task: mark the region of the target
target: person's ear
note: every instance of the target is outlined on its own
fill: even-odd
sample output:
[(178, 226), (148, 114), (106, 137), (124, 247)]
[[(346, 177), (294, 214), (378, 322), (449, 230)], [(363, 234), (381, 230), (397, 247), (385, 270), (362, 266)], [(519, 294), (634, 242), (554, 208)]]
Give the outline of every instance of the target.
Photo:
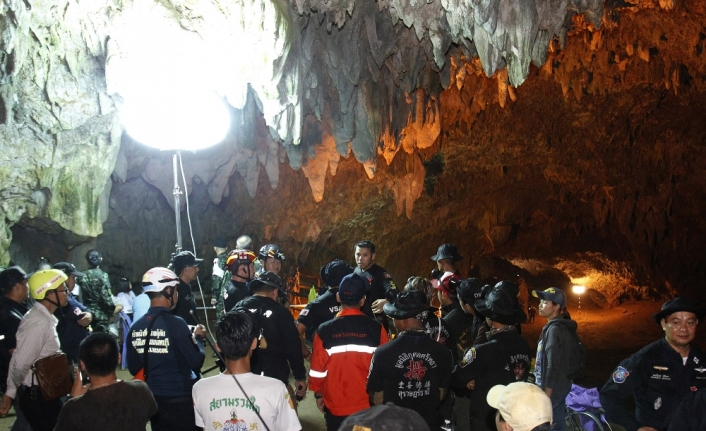
[[(253, 338), (250, 349), (251, 351), (256, 349), (257, 347), (258, 342), (258, 338)], [(220, 348), (219, 351), (220, 353)]]
[(366, 299), (365, 295), (359, 302), (358, 307), (362, 307), (365, 303)]
[(340, 296), (337, 292), (336, 294), (336, 298), (337, 302), (341, 303), (339, 302), (341, 302), (340, 300)]
[(117, 364), (121, 364), (122, 356), (120, 352), (118, 355)]
[(376, 253), (372, 253), (371, 256), (371, 260), (374, 261), (375, 261), (376, 255)]
[(660, 321), (661, 326), (664, 332), (665, 330), (666, 332), (666, 321), (663, 317)]
[(82, 372), (85, 372), (85, 365), (83, 360), (79, 360), (79, 365)]

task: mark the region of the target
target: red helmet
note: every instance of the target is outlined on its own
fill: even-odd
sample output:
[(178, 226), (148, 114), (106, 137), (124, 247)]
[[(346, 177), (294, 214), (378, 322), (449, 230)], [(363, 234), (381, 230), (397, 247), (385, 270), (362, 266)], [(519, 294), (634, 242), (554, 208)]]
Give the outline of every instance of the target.
[(245, 249), (235, 249), (230, 252), (227, 257), (225, 264), (227, 269), (232, 273), (236, 273), (239, 266), (242, 265), (248, 265), (253, 262), (258, 258), (253, 251)]

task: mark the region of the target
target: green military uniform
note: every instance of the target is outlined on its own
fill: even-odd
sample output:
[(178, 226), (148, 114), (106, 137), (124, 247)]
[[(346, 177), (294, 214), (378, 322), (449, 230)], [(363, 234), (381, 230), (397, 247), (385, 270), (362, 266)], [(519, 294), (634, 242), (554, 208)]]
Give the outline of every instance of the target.
[(230, 272), (226, 270), (225, 265), (228, 253), (224, 252), (218, 255), (214, 260), (214, 264), (212, 274), (212, 298), (216, 298), (216, 315), (218, 319), (223, 313), (223, 299), (222, 294), (224, 285), (230, 278)]
[(83, 304), (93, 312), (93, 320), (91, 326), (95, 332), (109, 332), (109, 323), (114, 314), (115, 306), (113, 302), (110, 282), (107, 274), (98, 268), (92, 268), (85, 271), (85, 275), (81, 280), (81, 288)]

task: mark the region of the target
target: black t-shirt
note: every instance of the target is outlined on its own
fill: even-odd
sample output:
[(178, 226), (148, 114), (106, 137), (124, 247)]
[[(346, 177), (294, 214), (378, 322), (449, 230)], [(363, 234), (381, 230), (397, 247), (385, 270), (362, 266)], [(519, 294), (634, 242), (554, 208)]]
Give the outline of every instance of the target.
[(514, 327), (508, 327), (505, 331), (493, 333), (487, 343), (467, 349), (459, 365), (454, 371), (452, 378), (452, 384), (456, 387), (465, 387), (469, 381), (475, 380), (475, 386), (469, 397), (471, 401), (469, 412), (471, 418), (482, 421), (486, 420), (493, 410), (488, 404), (486, 398), (487, 393), (493, 386), (501, 384), (505, 385), (518, 381), (526, 381), (528, 377), (530, 361), (530, 348), (527, 342), (517, 331)]
[(251, 371), (255, 374), (260, 374), (280, 380), (287, 384), (289, 377), (290, 366), (296, 380), (305, 380), (306, 376), (300, 339), (290, 311), (269, 297), (253, 295), (235, 305), (237, 309), (247, 310), (262, 329), (262, 336), (259, 342), (259, 346), (253, 353), (251, 360)]
[(82, 340), (88, 336), (89, 332), (87, 328), (79, 325), (78, 322), (88, 310), (84, 305), (71, 296), (69, 296), (67, 306), (58, 309), (53, 313), (58, 320), (57, 333), (59, 337), (61, 349), (67, 356), (67, 361), (76, 363), (79, 363), (79, 346)]
[(306, 327), (306, 339), (313, 342), (314, 335), (318, 327), (323, 323), (327, 321), (332, 320), (341, 309), (340, 303), (337, 301), (336, 296), (338, 289), (328, 289), (324, 294), (318, 297), (307, 305), (299, 314), (297, 321)]
[(250, 295), (250, 290), (247, 283), (238, 281), (231, 279), (225, 284), (223, 292), (224, 311), (227, 312), (231, 311), (236, 304)]
[(183, 318), (187, 324), (193, 326), (199, 324), (200, 322), (197, 312), (195, 299), (192, 292), (191, 286), (180, 279), (180, 282), (177, 288), (178, 294), (178, 299), (176, 307), (170, 313)]
[(396, 292), (398, 289), (391, 276), (386, 270), (374, 262), (367, 270), (363, 270), (358, 267), (354, 268), (356, 273), (366, 278), (369, 282), (370, 286), (366, 294), (366, 306), (370, 307), (374, 301), (386, 298), (386, 292), (391, 291)]
[(453, 359), (448, 349), (430, 338), (426, 332), (418, 331), (405, 331), (389, 343), (377, 348), (373, 357), (367, 385), (368, 393), (383, 392), (383, 403), (391, 402), (396, 405), (414, 410), (422, 416), (432, 430), (440, 428), (442, 417), (437, 410), (440, 404), (440, 389), (448, 389), (453, 365)]

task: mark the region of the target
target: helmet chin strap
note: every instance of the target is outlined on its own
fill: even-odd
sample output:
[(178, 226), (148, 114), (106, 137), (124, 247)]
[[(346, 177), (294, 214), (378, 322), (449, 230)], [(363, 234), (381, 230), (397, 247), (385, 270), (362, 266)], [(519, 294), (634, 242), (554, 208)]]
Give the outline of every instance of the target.
[(248, 264), (242, 264), (242, 266), (246, 266), (247, 272), (247, 277), (244, 277), (240, 276), (243, 278), (248, 282), (252, 281), (253, 279), (253, 275), (250, 270), (250, 265)]
[[(174, 300), (174, 293), (176, 289), (176, 286), (168, 286), (162, 293), (162, 294), (165, 298), (169, 300), (170, 304), (170, 309), (173, 309), (175, 305)], [(169, 290), (169, 294), (165, 293), (166, 290)]]

